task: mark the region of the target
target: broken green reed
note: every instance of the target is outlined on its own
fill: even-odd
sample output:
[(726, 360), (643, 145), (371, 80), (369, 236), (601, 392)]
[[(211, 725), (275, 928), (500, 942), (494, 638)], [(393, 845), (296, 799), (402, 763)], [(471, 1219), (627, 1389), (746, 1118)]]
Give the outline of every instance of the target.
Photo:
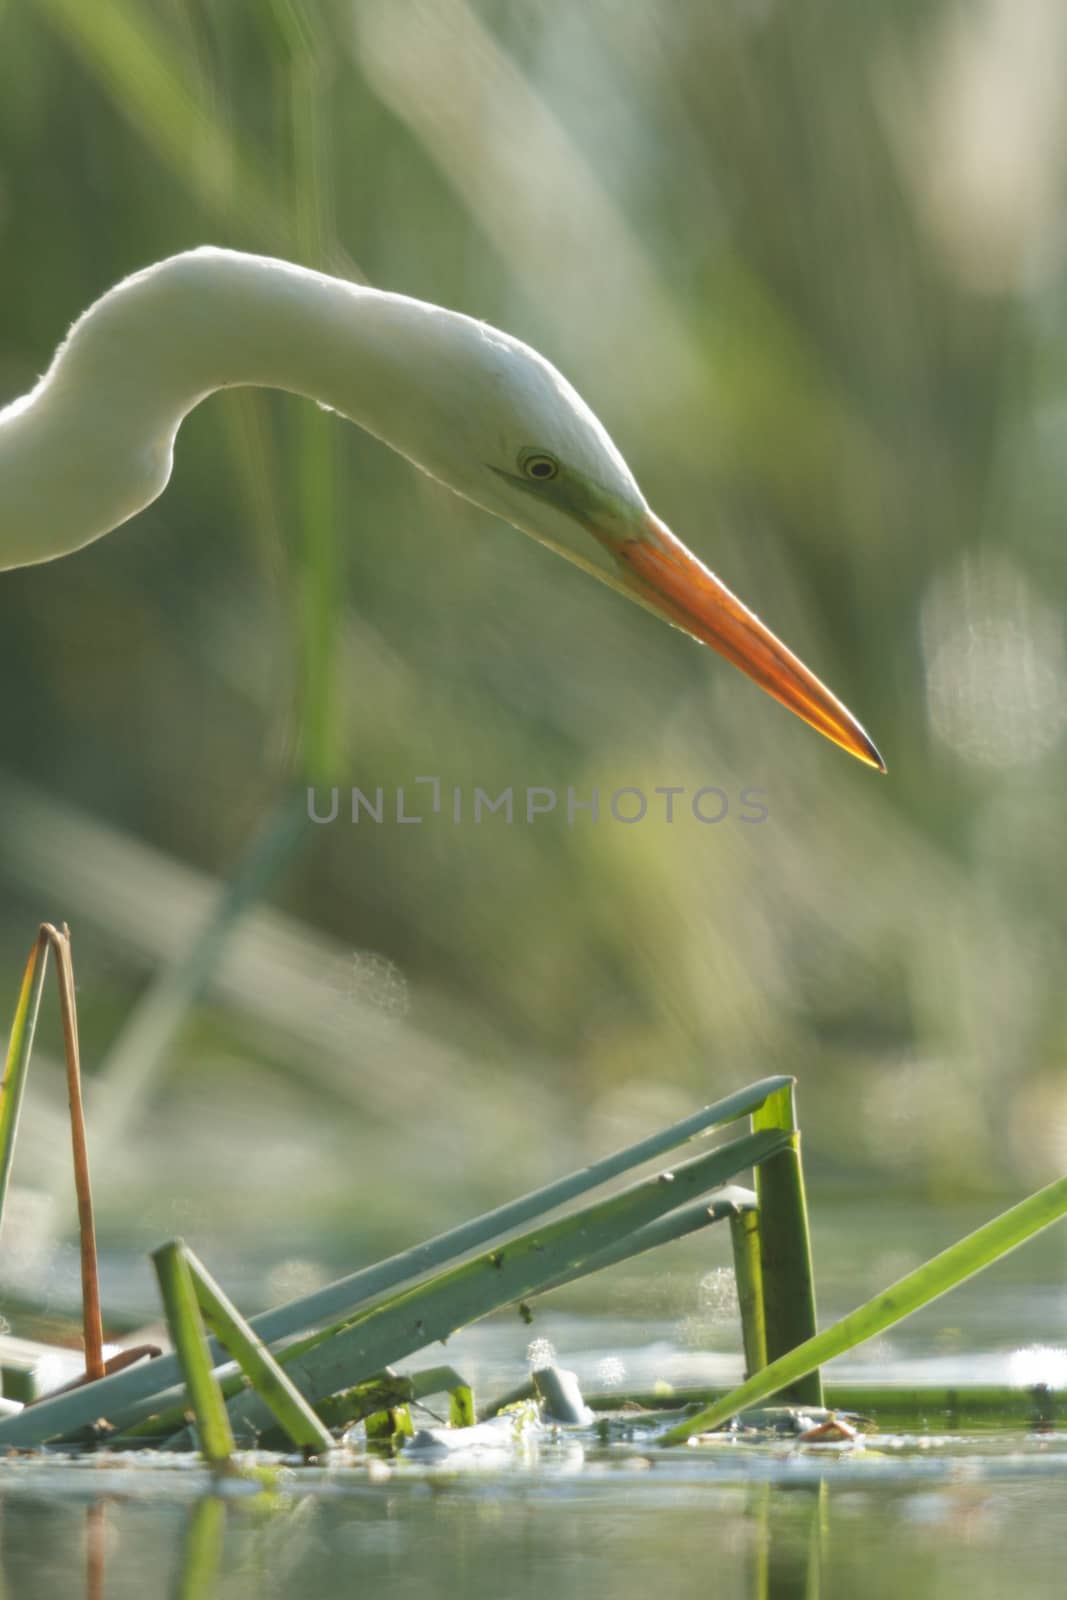
[[(305, 1296), (250, 1319), (250, 1325), (261, 1339), (271, 1344), (352, 1315), (371, 1302), (448, 1266), (476, 1249), (546, 1215), (582, 1195), (686, 1143), (752, 1113), (793, 1080), (774, 1075), (735, 1092), (617, 1152), (427, 1241)], [(0, 1446), (33, 1447), (54, 1439), (77, 1436), (103, 1415), (122, 1433), (181, 1396), (172, 1391), (182, 1376), (176, 1356), (169, 1355), (113, 1375), (90, 1386), (41, 1400), (23, 1413), (0, 1421)], [(226, 1360), (221, 1344), (210, 1344), (213, 1362)]]
[[(541, 1292), (596, 1261), (608, 1250), (615, 1261), (646, 1247), (641, 1241), (642, 1230), (666, 1214), (788, 1146), (788, 1135), (782, 1130), (770, 1129), (740, 1137), (721, 1147), (633, 1185), (607, 1199), (537, 1228), (373, 1306), (356, 1320), (321, 1332), (280, 1354), (290, 1378), (313, 1403), (376, 1372), (495, 1310)], [(270, 1423), (262, 1399), (251, 1389), (229, 1401), (230, 1419), (238, 1438), (257, 1437)], [(166, 1442), (169, 1448), (188, 1447), (184, 1433)], [(629, 1239), (632, 1245), (623, 1254), (614, 1248)], [(714, 1220), (706, 1204), (707, 1221)]]
[[(558, 1248), (566, 1252), (577, 1235), (594, 1247), (605, 1227), (655, 1200), (650, 1198), (680, 1177), (694, 1184), (710, 1180), (717, 1164), (759, 1159), (756, 1142), (762, 1141), (763, 1160), (791, 1146), (785, 1130), (776, 1128), (742, 1138), (714, 1153), (687, 1163), (675, 1173), (647, 1180), (608, 1200), (527, 1235), (375, 1307), (352, 1324), (333, 1329), (282, 1357), (306, 1394), (331, 1406), (340, 1371), (361, 1370), (386, 1348), (416, 1348), (441, 1336), (459, 1310), (471, 1321), (495, 1303), (506, 1304), (518, 1296), (515, 1283), (508, 1273), (510, 1253), (513, 1271), (528, 1276), (531, 1257), (544, 1252), (548, 1259), (540, 1264), (540, 1287), (560, 1281)], [(660, 1445), (677, 1444), (783, 1391), (824, 1362), (843, 1353), (915, 1311), (991, 1263), (1067, 1212), (1067, 1182), (1064, 1178), (984, 1226), (836, 1324), (750, 1376), (743, 1385), (661, 1435)], [(412, 1393), (378, 1375), (376, 1388), (369, 1383), (356, 1390), (364, 1416), (371, 1409), (397, 1415)], [(261, 1400), (247, 1390), (230, 1403), (230, 1416), (239, 1433), (249, 1427), (257, 1434), (270, 1425)], [(604, 1254), (594, 1248), (585, 1259), (590, 1266)], [(631, 1243), (644, 1231), (640, 1227), (628, 1230)], [(174, 1449), (188, 1442), (180, 1436), (168, 1442)], [(396, 1422), (382, 1423), (392, 1437)]]
[[(730, 1186), (691, 1204), (683, 1205), (652, 1223), (630, 1230), (605, 1250), (595, 1252), (580, 1264), (544, 1283), (536, 1292), (543, 1293), (720, 1221), (734, 1218), (740, 1210), (755, 1206), (755, 1195), (749, 1190)], [(401, 1392), (396, 1385), (408, 1382), (395, 1377), (387, 1368), (336, 1392), (318, 1397), (314, 1403), (321, 1418), (332, 1428), (344, 1427), (378, 1410), (387, 1409), (438, 1390), (422, 1387), (424, 1381), (449, 1369), (434, 1369), (428, 1374), (409, 1375), (419, 1383), (417, 1393)], [(150, 1402), (159, 1409), (125, 1430), (113, 1443), (125, 1446), (162, 1442), (165, 1449), (188, 1448), (184, 1401), (172, 1391)], [(324, 1345), (354, 1324), (348, 1320), (290, 1344), (277, 1354), (279, 1363), (287, 1367)], [(481, 1275), (482, 1315), (507, 1302), (510, 1290), (501, 1280), (496, 1262), (500, 1253), (494, 1250), (481, 1259), (493, 1269)], [(237, 1407), (253, 1402), (239, 1373), (219, 1379), (223, 1395)], [(258, 1437), (266, 1447), (277, 1444), (277, 1431), (266, 1425)], [(408, 1296), (393, 1296), (373, 1307), (377, 1314)], [(440, 1274), (421, 1287), (428, 1293), (440, 1284)], [(545, 1259), (544, 1272), (551, 1275), (555, 1267), (552, 1253)]]
[[(664, 1196), (677, 1182), (687, 1189), (708, 1187), (720, 1171), (752, 1163), (756, 1167), (795, 1147), (786, 1129), (776, 1126), (748, 1136), (664, 1174), (637, 1184), (610, 1199), (526, 1235), (379, 1304), (352, 1323), (325, 1331), (282, 1355), (302, 1391), (317, 1401), (337, 1392), (344, 1372), (367, 1376), (389, 1350), (394, 1360), (505, 1303), (564, 1280), (560, 1267), (579, 1246), (569, 1268), (594, 1270), (608, 1253), (614, 1261), (625, 1257), (619, 1243), (628, 1238), (632, 1250), (658, 1219), (648, 1214), (672, 1205)], [(662, 1435), (661, 1444), (675, 1444), (791, 1387), (822, 1364), (902, 1319), (994, 1261), (1067, 1212), (1067, 1178), (1014, 1207), (833, 1326), (755, 1372), (739, 1388)], [(231, 1417), (240, 1432), (247, 1428), (258, 1434), (269, 1424), (261, 1398), (246, 1391), (230, 1402)], [(691, 1223), (691, 1204), (675, 1209), (687, 1232)], [(746, 1342), (750, 1369), (759, 1352)], [(719, 1207), (719, 1214), (739, 1212), (733, 1203)], [(603, 1245), (604, 1234), (618, 1234), (612, 1246)], [(180, 1437), (169, 1442), (175, 1448), (187, 1442)], [(715, 1202), (704, 1209), (711, 1221)]]
[[(796, 1398), (820, 1365), (898, 1321), (997, 1259), (1067, 1212), (1067, 1178), (995, 1219), (823, 1333), (800, 1337), (814, 1322), (815, 1309), (792, 1079), (767, 1079), (586, 1168), (398, 1256), (245, 1323), (190, 1250), (175, 1242), (155, 1254), (178, 1354), (42, 1401), (0, 1424), (0, 1445), (30, 1445), (80, 1434), (101, 1415), (125, 1433), (122, 1442), (155, 1442), (181, 1426), (191, 1397), (204, 1453), (218, 1465), (229, 1459), (235, 1425), (277, 1441), (279, 1427), (306, 1450), (329, 1448), (326, 1423), (343, 1427), (352, 1416), (395, 1411), (448, 1378), (453, 1424), (464, 1425), (473, 1415), (473, 1398), (457, 1374), (438, 1371), (399, 1379), (381, 1368), (496, 1308), (547, 1290), (728, 1216), (733, 1237), (748, 1375), (745, 1383), (662, 1435), (661, 1443), (676, 1443), (778, 1393)], [(753, 1132), (547, 1224), (540, 1220), (570, 1199), (746, 1113), (752, 1116)], [(23, 980), (9, 1060), (9, 1089), (27, 1053), (39, 987), (33, 962)], [(717, 1187), (751, 1165), (756, 1170), (758, 1194)], [(317, 1324), (317, 1330), (271, 1357), (262, 1339), (282, 1340)], [(241, 1370), (218, 1376), (224, 1345), (236, 1356)], [(502, 1242), (466, 1262), (459, 1259), (492, 1238)], [(165, 1440), (172, 1449), (189, 1444), (185, 1430)], [(538, 1225), (515, 1237), (517, 1227), (532, 1220)], [(223, 1341), (207, 1341), (205, 1321)]]
[[(662, 1195), (680, 1181), (685, 1188), (710, 1185), (719, 1169), (751, 1163), (757, 1168), (797, 1147), (789, 1129), (774, 1125), (683, 1165), (518, 1239), (377, 1304), (354, 1321), (325, 1331), (282, 1353), (290, 1374), (316, 1403), (339, 1390), (341, 1372), (365, 1374), (390, 1350), (393, 1360), (500, 1306), (664, 1240), (663, 1224), (672, 1223), (674, 1237), (694, 1226), (692, 1202), (648, 1219), (648, 1211), (671, 1205)], [(753, 1336), (745, 1336), (750, 1376), (744, 1385), (663, 1435), (662, 1444), (677, 1443), (797, 1384), (821, 1364), (904, 1317), (1006, 1253), (1067, 1211), (1067, 1180), (1060, 1181), (991, 1222), (825, 1332), (811, 1338), (756, 1372), (760, 1346)], [(259, 1432), (269, 1423), (261, 1400), (247, 1390), (230, 1402), (230, 1415), (239, 1432)], [(748, 1247), (745, 1263), (749, 1293), (756, 1293), (764, 1281), (752, 1247), (755, 1231), (750, 1224), (741, 1235)], [(719, 1195), (717, 1213), (744, 1219), (745, 1209)], [(582, 1247), (566, 1272), (559, 1269), (578, 1239)], [(773, 1111), (774, 1124), (788, 1120), (782, 1100)], [(715, 1198), (702, 1208), (709, 1222), (717, 1211)], [(617, 1233), (612, 1245), (601, 1244), (605, 1229)], [(169, 1442), (173, 1449), (188, 1442), (180, 1435)]]
[(215, 1377), (190, 1266), (181, 1243), (176, 1240), (161, 1247), (152, 1254), (169, 1331), (182, 1369), (189, 1406), (193, 1411), (201, 1454), (210, 1465), (221, 1467), (228, 1465), (234, 1448), (234, 1440), (224, 1400)]
[(152, 1255), (169, 1327), (183, 1373), (189, 1402), (193, 1410), (202, 1454), (211, 1465), (226, 1465), (235, 1445), (226, 1403), (214, 1371), (205, 1328), (209, 1325), (239, 1365), (293, 1445), (308, 1452), (325, 1452), (332, 1448), (333, 1440), (327, 1429), (193, 1252), (179, 1239), (161, 1246)]

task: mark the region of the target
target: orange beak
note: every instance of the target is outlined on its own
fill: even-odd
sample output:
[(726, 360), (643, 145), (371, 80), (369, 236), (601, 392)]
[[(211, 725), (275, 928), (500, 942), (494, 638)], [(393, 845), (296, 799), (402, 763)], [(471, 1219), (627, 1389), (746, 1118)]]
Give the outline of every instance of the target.
[(613, 552), (620, 564), (626, 584), (645, 605), (698, 640), (712, 647), (808, 724), (865, 763), (884, 773), (887, 767), (872, 740), (843, 704), (650, 512), (646, 525), (646, 537), (611, 543)]

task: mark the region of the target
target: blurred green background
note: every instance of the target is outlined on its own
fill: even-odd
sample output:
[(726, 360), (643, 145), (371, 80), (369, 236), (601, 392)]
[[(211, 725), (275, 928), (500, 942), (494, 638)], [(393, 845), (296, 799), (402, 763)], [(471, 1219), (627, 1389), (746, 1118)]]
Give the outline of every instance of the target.
[[(30, 388), (70, 321), (114, 280), (162, 256), (204, 242), (275, 254), (467, 311), (519, 334), (554, 360), (606, 422), (658, 513), (825, 678), (872, 731), (891, 767), (882, 780), (813, 734), (719, 660), (428, 480), (362, 433), (291, 397), (248, 391), (215, 396), (183, 426), (171, 488), (145, 514), (70, 560), (0, 575), (0, 1000), (7, 1015), (39, 919), (73, 924), (101, 1237), (116, 1256), (180, 1230), (210, 1259), (233, 1253), (272, 1298), (509, 1196), (762, 1074), (795, 1072), (815, 1206), (906, 1193), (933, 1207), (1019, 1193), (1063, 1172), (1067, 1150), (1064, 851), (1067, 336), (1065, 207), (1067, 17), (1057, 4), (727, 0), (715, 4), (542, 0), (259, 0), (6, 0), (0, 6), (0, 400)], [(295, 844), (217, 954), (210, 983), (186, 1016), (160, 985), (306, 762), (322, 783), (405, 792), (424, 824), (300, 825)], [(33, 1293), (61, 1294), (51, 1243), (69, 1235), (71, 1206), (58, 1026), (50, 1000), (42, 1022), (5, 1234), (4, 1276)], [(458, 824), (429, 811), (422, 775), (462, 788), (600, 791), (602, 815)], [(633, 826), (606, 814), (615, 789), (721, 787), (730, 809), (717, 826), (654, 802)], [(766, 822), (739, 821), (744, 787), (762, 790)]]

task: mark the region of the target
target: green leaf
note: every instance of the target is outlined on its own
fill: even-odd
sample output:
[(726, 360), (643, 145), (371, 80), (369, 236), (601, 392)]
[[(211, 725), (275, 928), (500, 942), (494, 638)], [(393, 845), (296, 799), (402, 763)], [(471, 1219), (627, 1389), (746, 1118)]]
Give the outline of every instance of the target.
[(47, 948), (39, 939), (35, 944), (26, 965), (11, 1030), (3, 1080), (0, 1086), (0, 1224), (2, 1219), (25, 1085), (47, 965)]

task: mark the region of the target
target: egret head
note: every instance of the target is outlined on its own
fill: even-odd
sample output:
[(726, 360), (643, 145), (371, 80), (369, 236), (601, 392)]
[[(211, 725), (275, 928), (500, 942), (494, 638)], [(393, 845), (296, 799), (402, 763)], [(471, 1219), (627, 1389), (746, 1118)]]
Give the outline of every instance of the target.
[(105, 534), (155, 499), (169, 479), (175, 437), (183, 417), (210, 392), (239, 383), (272, 386), (307, 395), (349, 417), (465, 498), (507, 520), (653, 613), (718, 651), (804, 720), (870, 765), (885, 769), (875, 746), (847, 710), (651, 512), (629, 468), (596, 416), (554, 367), (525, 343), (466, 316), (400, 295), (365, 288), (269, 258), (205, 246), (148, 267), (110, 290), (78, 320), (35, 390), (0, 413), (0, 568), (55, 558)]
[(823, 684), (687, 549), (651, 511), (630, 470), (602, 424), (569, 383), (547, 360), (517, 339), (454, 313), (434, 322), (433, 337), (443, 342), (429, 370), (433, 373), (405, 420), (423, 435), (420, 443), (398, 448), (461, 495), (513, 524), (669, 623), (719, 652), (805, 721), (869, 765), (885, 770), (880, 754), (861, 726)]

